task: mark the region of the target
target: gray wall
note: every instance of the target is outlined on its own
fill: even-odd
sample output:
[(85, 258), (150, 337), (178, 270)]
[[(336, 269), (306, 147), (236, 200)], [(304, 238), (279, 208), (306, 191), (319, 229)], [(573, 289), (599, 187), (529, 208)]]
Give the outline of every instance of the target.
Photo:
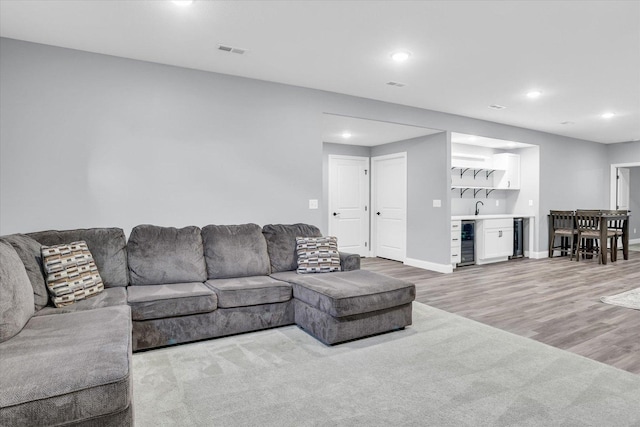
[[(445, 240), (450, 241), (450, 220), (451, 214), (450, 203), (446, 203), (450, 196), (449, 182), (450, 178), (450, 154), (447, 133), (443, 133), (372, 147), (371, 152), (372, 157), (403, 152), (407, 152), (407, 242), (406, 253), (408, 258), (432, 262), (439, 264), (450, 264), (450, 249), (439, 244)], [(433, 199), (440, 199), (443, 207), (433, 208)]]
[[(540, 210), (608, 205), (609, 146), (454, 115), (356, 97), (200, 71), (192, 70), (6, 39), (0, 41), (0, 234), (56, 228), (115, 226), (128, 230), (139, 222), (178, 226), (190, 224), (231, 223), (309, 222), (327, 230), (326, 207), (308, 210), (308, 199), (322, 199), (322, 113), (331, 113), (524, 142), (540, 146)], [(428, 248), (415, 251), (425, 261), (448, 263), (450, 198), (447, 174), (440, 178), (441, 168), (449, 169), (450, 142), (425, 145), (424, 178), (442, 179), (439, 189), (435, 181), (424, 181), (423, 200), (443, 199), (443, 206), (435, 217), (442, 232), (432, 235), (421, 229), (409, 232), (430, 237)], [(546, 221), (538, 231), (543, 249), (546, 242)], [(631, 157), (640, 158), (633, 143)], [(417, 209), (428, 214), (427, 205)]]
[(102, 226), (118, 226), (127, 230), (140, 223), (181, 226), (190, 224), (296, 222), (321, 223), (320, 210), (308, 210), (308, 198), (321, 199), (321, 119), (318, 106), (303, 101), (314, 96), (315, 91), (210, 73), (3, 39), (1, 47), (1, 200), (0, 233)]

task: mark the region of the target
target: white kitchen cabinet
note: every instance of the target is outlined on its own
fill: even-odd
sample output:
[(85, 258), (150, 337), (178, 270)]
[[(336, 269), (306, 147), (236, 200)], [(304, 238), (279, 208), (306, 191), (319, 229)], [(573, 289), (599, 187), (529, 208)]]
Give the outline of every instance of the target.
[(505, 219), (488, 219), (476, 222), (476, 239), (476, 247), (478, 255), (477, 264), (483, 264), (507, 260), (509, 256), (513, 255), (514, 233), (512, 217)]
[(520, 157), (518, 154), (508, 153), (493, 154), (493, 167), (501, 171), (496, 173), (494, 185), (498, 189), (509, 189), (513, 190), (520, 189)]

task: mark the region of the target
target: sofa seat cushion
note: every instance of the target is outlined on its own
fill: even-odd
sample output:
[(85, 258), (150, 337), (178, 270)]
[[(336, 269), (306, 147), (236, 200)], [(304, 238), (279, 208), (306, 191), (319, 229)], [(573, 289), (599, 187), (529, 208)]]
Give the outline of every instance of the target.
[(217, 308), (217, 295), (202, 283), (196, 282), (194, 283), (184, 283), (161, 285), (131, 286), (127, 288), (128, 296), (128, 302), (131, 307), (133, 320), (147, 320), (211, 312)]
[(54, 230), (31, 233), (26, 234), (43, 245), (50, 246), (70, 243), (77, 241), (85, 241), (89, 250), (92, 254), (105, 287), (126, 287), (129, 283), (127, 260), (127, 248), (126, 239), (123, 230), (119, 228), (91, 228), (59, 231)]
[(18, 335), (0, 345), (2, 364), (0, 371), (0, 426), (40, 425), (46, 420), (47, 425), (66, 425), (128, 410), (131, 400), (131, 332), (132, 326), (129, 306), (118, 306), (58, 315), (33, 317)]
[(191, 226), (182, 228), (164, 227), (149, 225), (137, 225), (131, 232), (128, 244), (128, 257), (131, 285), (147, 285), (203, 282), (207, 279), (202, 240), (200, 227)]
[(293, 288), (293, 297), (337, 318), (381, 310), (407, 304), (415, 299), (415, 285), (401, 280), (364, 270), (310, 275), (300, 275), (294, 272), (287, 272), (272, 274), (273, 278), (291, 283)]
[(70, 305), (58, 308), (52, 306), (48, 306), (36, 312), (34, 316), (39, 316), (55, 314), (62, 314), (114, 306), (122, 305), (127, 306), (127, 292), (125, 287), (115, 287), (113, 288), (106, 288), (100, 293), (90, 298), (82, 300)]
[(290, 284), (282, 281), (276, 280), (267, 276), (254, 276), (229, 279), (218, 279), (206, 281), (206, 285), (211, 289), (214, 290), (218, 297), (218, 307), (223, 308), (230, 308), (282, 302), (290, 300), (292, 296), (292, 288)]

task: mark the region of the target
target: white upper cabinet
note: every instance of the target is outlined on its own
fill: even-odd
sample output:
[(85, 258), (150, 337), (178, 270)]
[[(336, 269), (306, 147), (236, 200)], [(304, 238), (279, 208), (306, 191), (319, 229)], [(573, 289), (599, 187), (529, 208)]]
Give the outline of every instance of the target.
[(493, 166), (496, 170), (496, 175), (494, 178), (494, 184), (496, 189), (508, 189), (515, 190), (520, 189), (520, 156), (517, 154), (507, 153), (493, 154)]

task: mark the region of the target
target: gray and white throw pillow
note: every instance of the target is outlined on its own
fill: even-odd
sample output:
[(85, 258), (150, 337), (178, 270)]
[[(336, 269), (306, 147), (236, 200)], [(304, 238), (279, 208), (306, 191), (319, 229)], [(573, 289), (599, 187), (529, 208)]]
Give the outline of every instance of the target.
[(301, 274), (312, 273), (320, 273), (340, 271), (340, 259), (337, 244), (337, 237), (296, 237), (296, 249), (298, 260), (298, 265), (297, 272)]
[(51, 246), (42, 246), (42, 256), (44, 269), (46, 276), (47, 286), (53, 302), (56, 307), (63, 307), (92, 296), (96, 295), (104, 290), (103, 282), (96, 266), (92, 255), (84, 241), (79, 241), (74, 243)]

